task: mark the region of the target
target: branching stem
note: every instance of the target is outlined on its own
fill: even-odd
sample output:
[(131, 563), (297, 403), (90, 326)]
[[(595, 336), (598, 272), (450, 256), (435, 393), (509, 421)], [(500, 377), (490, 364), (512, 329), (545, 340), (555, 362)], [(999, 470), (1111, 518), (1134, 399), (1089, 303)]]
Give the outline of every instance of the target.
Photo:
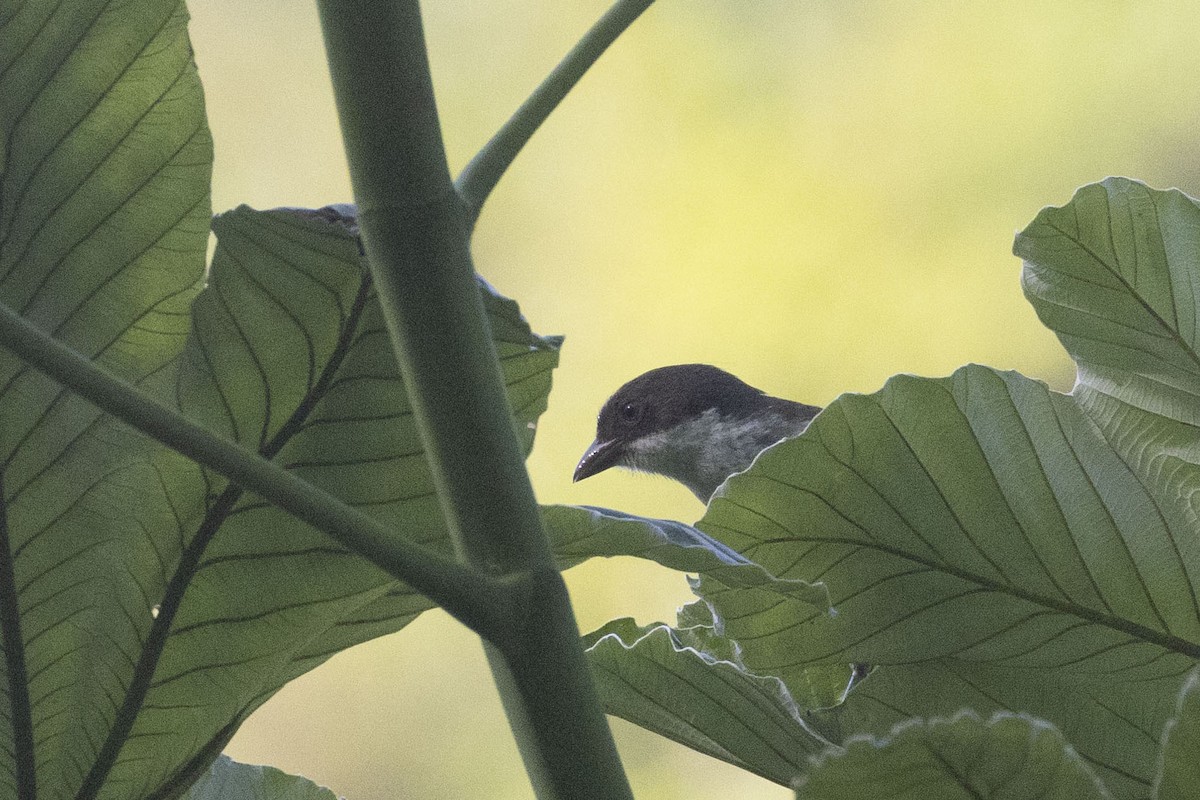
[(211, 432), (152, 399), (128, 383), (112, 375), (23, 318), (9, 307), (0, 303), (0, 344), (34, 367), (127, 424), (257, 494), (319, 530), (422, 593), (484, 637), (500, 639), (511, 624), (513, 592), (510, 586), (516, 579), (506, 581), (458, 563), (419, 544), (270, 461)]
[(466, 225), (471, 229), (490, 193), (524, 146), (586, 72), (615, 40), (652, 4), (653, 0), (618, 0), (597, 22), (468, 164), (456, 180), (456, 187), (466, 207)]

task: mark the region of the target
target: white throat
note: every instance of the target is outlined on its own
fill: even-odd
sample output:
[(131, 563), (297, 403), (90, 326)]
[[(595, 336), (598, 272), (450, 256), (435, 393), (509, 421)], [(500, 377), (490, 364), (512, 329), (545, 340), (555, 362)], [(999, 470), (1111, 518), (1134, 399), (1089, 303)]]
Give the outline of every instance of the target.
[(703, 502), (707, 502), (715, 490), (729, 475), (745, 470), (762, 450), (783, 439), (800, 433), (808, 426), (775, 414), (763, 415), (746, 418), (723, 417), (713, 408), (668, 430), (647, 435), (627, 445), (623, 467), (669, 476), (683, 483)]

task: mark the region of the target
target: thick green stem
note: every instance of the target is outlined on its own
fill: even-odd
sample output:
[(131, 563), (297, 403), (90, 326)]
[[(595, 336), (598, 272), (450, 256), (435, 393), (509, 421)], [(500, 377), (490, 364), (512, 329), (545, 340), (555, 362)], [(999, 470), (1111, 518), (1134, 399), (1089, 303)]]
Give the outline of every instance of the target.
[(470, 258), (464, 208), (450, 180), (438, 122), (417, 0), (321, 0), (319, 4), (364, 245), (446, 517), (459, 551), (468, 562), (499, 574), (530, 574), (530, 604), (511, 620), (510, 634), (487, 652), (528, 771), (539, 798), (631, 797), (586, 661), (568, 598), (554, 563), (524, 464)]
[(7, 306), (0, 303), (0, 345), (118, 419), (257, 494), (326, 534), (422, 593), (482, 635), (493, 636), (509, 627), (508, 616), (513, 603), (522, 601), (513, 595), (512, 581), (503, 581), (446, 558), (420, 545), (270, 461), (212, 433), (141, 393), (137, 388), (113, 376), (29, 322)]
[(468, 229), (472, 228), (484, 203), (504, 173), (531, 137), (587, 71), (616, 39), (652, 4), (653, 0), (618, 0), (585, 35), (463, 170), (456, 181), (457, 188), (465, 204)]

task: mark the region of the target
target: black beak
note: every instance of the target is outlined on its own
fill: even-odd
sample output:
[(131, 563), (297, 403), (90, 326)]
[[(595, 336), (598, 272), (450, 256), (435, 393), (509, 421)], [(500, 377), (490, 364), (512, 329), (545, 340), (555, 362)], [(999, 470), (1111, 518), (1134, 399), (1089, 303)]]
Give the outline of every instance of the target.
[(596, 440), (588, 448), (580, 460), (574, 471), (573, 482), (577, 482), (606, 470), (618, 464), (623, 454), (621, 444), (615, 440), (603, 441)]

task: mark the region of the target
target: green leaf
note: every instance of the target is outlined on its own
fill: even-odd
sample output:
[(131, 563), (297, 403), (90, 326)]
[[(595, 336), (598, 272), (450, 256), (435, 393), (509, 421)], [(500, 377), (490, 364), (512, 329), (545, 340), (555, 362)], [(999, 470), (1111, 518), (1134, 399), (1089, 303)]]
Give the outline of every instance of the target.
[[(589, 507), (545, 506), (543, 518), (561, 569), (565, 569), (593, 557), (631, 556), (650, 560), (671, 569), (703, 575), (707, 595), (711, 598), (724, 591), (739, 597), (755, 597), (774, 607), (793, 609), (794, 614), (824, 614), (829, 608), (829, 595), (823, 584), (778, 578), (696, 528), (676, 521), (644, 518), (612, 510)], [(848, 664), (813, 665), (794, 677), (788, 702), (804, 709), (823, 709), (841, 702), (851, 676)], [(717, 631), (708, 605), (694, 602), (680, 610), (678, 628), (687, 630), (687, 646), (698, 650), (704, 657), (729, 662), (747, 675), (751, 672), (741, 663), (737, 645)], [(639, 725), (659, 712), (657, 701), (639, 712), (631, 696), (619, 711), (609, 710)], [(835, 714), (827, 714), (821, 719), (822, 733), (841, 736)], [(777, 765), (748, 763), (747, 768), (762, 774), (778, 773)], [(638, 653), (613, 649), (611, 659), (640, 659)]]
[[(824, 719), (826, 712), (817, 712), (809, 723), (825, 733), (833, 723), (850, 732), (883, 731), (920, 713), (948, 715), (962, 709), (1047, 709), (1060, 716), (1072, 733), (1062, 732), (1071, 743), (1083, 742), (1103, 760), (1080, 751), (1080, 756), (1100, 775), (1114, 796), (1147, 798), (1157, 754), (1157, 740), (1163, 720), (1173, 711), (1168, 699), (1180, 684), (1176, 677), (1155, 680), (1147, 687), (1088, 677), (1074, 678), (1068, 670), (1057, 670), (1040, 678), (1026, 670), (943, 659), (925, 663), (879, 667), (850, 693), (846, 703), (836, 709), (833, 721)], [(1121, 745), (1130, 750), (1122, 754)]]
[(333, 792), (302, 777), (290, 775), (272, 767), (252, 765), (235, 762), (223, 754), (208, 768), (186, 794), (182, 795), (181, 800), (338, 800)]
[(1013, 250), (1024, 259), (1023, 282), (1027, 296), (1045, 324), (1055, 332), (1078, 364), (1078, 382), (1073, 394), (1100, 427), (1112, 447), (1157, 493), (1177, 501), (1193, 528), (1200, 526), (1200, 392), (1200, 299), (1200, 204), (1177, 191), (1156, 191), (1132, 180), (1114, 178), (1080, 189), (1066, 207), (1045, 209), (1017, 239)]
[[(216, 754), (240, 721), (285, 683), (345, 647), (402, 628), (430, 603), (282, 511), (173, 453), (161, 451), (95, 491), (110, 508), (127, 508), (142, 536), (151, 539), (161, 560), (144, 564), (147, 601), (157, 609), (141, 646), (126, 648), (138, 655), (93, 769), (106, 786), (135, 786), (139, 794), (168, 794)], [(400, 534), (448, 551), (445, 525), (367, 271), (362, 264), (352, 218), (345, 209), (255, 211), (240, 207), (213, 222), (219, 241), (206, 287), (193, 305), (193, 329), (181, 356), (176, 393), (182, 412), (384, 520)], [(481, 283), (486, 308), (494, 319), (505, 378), (518, 402), (515, 420), (527, 430), (545, 404), (550, 372), (557, 360), (557, 342), (532, 335), (513, 305)]]
[(962, 713), (950, 719), (908, 722), (894, 728), (886, 738), (856, 737), (847, 742), (844, 750), (831, 750), (813, 766), (807, 776), (797, 784), (797, 800), (857, 800), (868, 797), (883, 800), (991, 800), (1101, 800), (1110, 796), (1088, 767), (1053, 726), (1025, 715), (997, 714), (985, 723), (973, 713)]
[(1065, 207), (1044, 209), (1016, 239), (1013, 251), (1024, 260), (1022, 281), (1027, 296), (1045, 325), (1055, 332), (1078, 365), (1080, 383), (1158, 416), (1195, 424), (1200, 418), (1200, 332), (1197, 328), (1200, 281), (1200, 205), (1179, 191), (1156, 191), (1129, 179), (1112, 178), (1080, 189)]
[(606, 711), (714, 757), (736, 765), (784, 785), (803, 770), (807, 757), (822, 751), (828, 744), (806, 724), (801, 711), (779, 679), (754, 676), (732, 662), (715, 659), (696, 646), (688, 630), (676, 631), (665, 625), (640, 627), (631, 619), (618, 619), (585, 637), (593, 673), (605, 704)]
[(1189, 800), (1196, 796), (1196, 787), (1200, 785), (1200, 761), (1196, 758), (1200, 749), (1200, 673), (1193, 671), (1180, 693), (1176, 716), (1167, 723), (1164, 731), (1161, 758), (1153, 795), (1156, 800)]
[[(792, 701), (806, 714), (809, 721), (823, 737), (833, 742), (839, 742), (846, 737), (840, 722), (841, 709), (853, 676), (852, 665), (838, 664), (817, 664), (805, 668), (801, 674), (792, 676), (787, 688)], [(702, 600), (685, 605), (678, 610), (676, 628), (681, 634), (685, 633), (688, 646), (698, 650), (708, 657), (733, 663), (743, 671), (749, 673), (741, 658), (741, 646), (718, 630), (711, 606)], [(740, 590), (747, 593), (759, 593), (759, 586)], [(775, 602), (791, 602), (790, 598), (777, 597)], [(711, 585), (706, 585), (706, 590), (711, 591)]]
[[(794, 697), (776, 678), (755, 676), (741, 664), (735, 645), (712, 627), (713, 619), (706, 605), (695, 602), (680, 611), (679, 631), (662, 626), (639, 630), (631, 620), (616, 620), (586, 637), (607, 712), (784, 784), (796, 774), (801, 757), (823, 741), (802, 722), (801, 711), (833, 705), (841, 701), (850, 675), (846, 665), (818, 665), (806, 671)], [(679, 522), (642, 518), (604, 508), (543, 506), (543, 517), (561, 567), (566, 568), (592, 557), (625, 555), (648, 559), (672, 569), (703, 574), (710, 593), (718, 586), (729, 592), (755, 593), (773, 603), (818, 614), (829, 608), (828, 594), (823, 585), (777, 578), (699, 530)], [(821, 717), (822, 730), (838, 730), (834, 714)]]
[[(10, 6), (0, 22), (0, 121), (4, 143), (0, 208), (0, 301), (112, 372), (149, 389), (173, 384), (175, 360), (187, 332), (187, 308), (200, 285), (208, 234), (211, 145), (181, 0), (136, 0), (123, 4), (89, 1), (66, 4), (34, 0)], [(133, 522), (96, 499), (95, 489), (143, 457), (150, 443), (106, 422), (96, 409), (0, 350), (0, 640), (5, 651), (0, 705), (0, 797), (71, 796), (78, 790), (115, 715), (113, 698), (122, 695), (149, 625), (153, 581), (141, 565), (157, 561), (156, 544)]]
[(713, 607), (721, 631), (740, 645), (741, 661), (756, 674), (778, 675), (791, 685), (812, 664), (862, 662), (878, 669), (850, 698), (845, 713), (850, 730), (882, 731), (899, 717), (949, 714), (961, 708), (1024, 710), (1053, 722), (1120, 795), (1144, 793), (1153, 773), (1158, 737), (1180, 681), (1200, 654), (1200, 617), (1195, 609), (1198, 538), (1174, 501), (1156, 494), (1125, 464), (1074, 400), (1016, 374), (967, 366), (945, 380), (896, 377), (876, 396), (843, 396), (823, 412), (804, 435), (770, 449), (714, 499), (699, 526), (780, 577), (825, 582), (837, 614), (826, 616), (771, 602), (751, 592), (699, 591)]
[(804, 581), (778, 579), (756, 564), (694, 527), (675, 521), (646, 518), (611, 510), (591, 507), (543, 506), (543, 519), (561, 568), (568, 568), (593, 557), (632, 556), (649, 560), (678, 571), (704, 573), (713, 586), (719, 585), (732, 589), (758, 588), (778, 602), (782, 600), (819, 613), (829, 608), (828, 594), (824, 586)]

